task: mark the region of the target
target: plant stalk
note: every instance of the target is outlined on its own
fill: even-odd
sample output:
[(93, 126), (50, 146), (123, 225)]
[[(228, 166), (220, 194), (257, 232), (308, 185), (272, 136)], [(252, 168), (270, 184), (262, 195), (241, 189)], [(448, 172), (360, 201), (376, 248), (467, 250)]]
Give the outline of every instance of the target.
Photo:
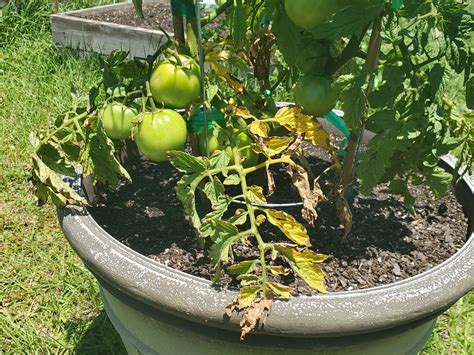
[[(363, 124), (361, 130), (358, 132), (351, 132), (351, 136), (349, 140), (343, 167), (343, 175), (342, 182), (345, 200), (349, 200), (352, 194), (353, 186), (352, 187), (355, 171), (356, 160), (365, 128), (365, 124)], [(366, 92), (367, 96), (373, 89), (376, 67), (377, 69), (381, 47), (381, 25), (382, 17), (379, 17), (374, 20), (371, 36), (369, 43), (366, 61), (366, 66), (369, 72), (369, 82)]]

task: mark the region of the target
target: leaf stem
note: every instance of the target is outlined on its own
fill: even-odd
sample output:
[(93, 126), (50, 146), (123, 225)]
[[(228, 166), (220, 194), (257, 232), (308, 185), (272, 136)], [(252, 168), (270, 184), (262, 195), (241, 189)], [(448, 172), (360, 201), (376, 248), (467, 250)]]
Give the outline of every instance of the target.
[(146, 85), (147, 96), (152, 112), (156, 112), (157, 110), (157, 108), (154, 101), (153, 96), (151, 92), (149, 80), (148, 82), (147, 80)]
[(226, 11), (228, 9), (234, 4), (234, 0), (229, 0), (223, 4), (213, 12), (202, 18), (201, 22), (201, 26), (203, 27), (207, 25), (213, 21), (220, 15)]
[[(237, 170), (241, 180), (241, 186), (249, 216), (250, 224), (252, 233), (254, 234), (258, 244), (260, 251), (260, 260), (259, 260), (262, 270), (262, 288), (265, 293), (267, 289), (267, 276), (266, 269), (265, 252), (268, 246), (263, 240), (260, 234), (257, 226), (255, 212), (255, 208), (252, 204), (248, 197), (248, 188), (245, 171), (247, 170), (240, 166), (240, 169)], [(232, 150), (233, 152), (235, 162), (240, 162), (241, 157), (238, 148), (234, 146)]]

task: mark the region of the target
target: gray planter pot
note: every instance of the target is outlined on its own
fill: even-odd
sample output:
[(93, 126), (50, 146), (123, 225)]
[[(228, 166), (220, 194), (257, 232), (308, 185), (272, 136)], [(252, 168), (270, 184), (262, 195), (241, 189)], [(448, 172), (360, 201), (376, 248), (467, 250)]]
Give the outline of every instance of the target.
[[(474, 248), (472, 235), (474, 228), (474, 186), (468, 176), (455, 185), (456, 195), (470, 221), (469, 240), (460, 251), (440, 265), (422, 274), (393, 284), (363, 290), (293, 298), (287, 301), (276, 301), (263, 329), (240, 343), (238, 317), (227, 319), (223, 316), (224, 309), (236, 294), (233, 290), (220, 291), (213, 288), (210, 282), (173, 269), (150, 259), (124, 246), (101, 228), (85, 209), (72, 206), (58, 211), (61, 226), (71, 245), (100, 283), (101, 294), (107, 314), (122, 338), (130, 354), (243, 354), (247, 353), (270, 354), (310, 354), (319, 353), (342, 354), (415, 354), (422, 348), (432, 332), (437, 317), (474, 287)], [(453, 161), (448, 157), (439, 162), (448, 172), (453, 170)]]

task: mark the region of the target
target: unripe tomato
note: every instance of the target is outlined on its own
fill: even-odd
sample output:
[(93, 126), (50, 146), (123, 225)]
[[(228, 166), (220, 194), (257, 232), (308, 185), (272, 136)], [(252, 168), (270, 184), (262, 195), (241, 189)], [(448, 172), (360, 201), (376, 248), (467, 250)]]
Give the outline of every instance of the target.
[[(237, 134), (236, 139), (236, 145), (239, 149), (244, 148), (245, 149), (240, 150), (240, 154), (244, 161), (242, 165), (246, 168), (254, 166), (257, 164), (259, 158), (258, 154), (254, 152), (251, 146), (254, 142), (245, 132), (238, 133), (238, 130), (233, 131)], [(232, 160), (233, 162), (233, 157)]]
[(338, 10), (338, 2), (334, 0), (286, 0), (284, 2), (286, 11), (291, 20), (298, 26), (308, 30), (312, 29), (328, 21), (333, 14)]
[(101, 119), (106, 133), (108, 137), (115, 139), (124, 139), (130, 136), (134, 121), (138, 113), (135, 109), (122, 105), (121, 103), (114, 102), (105, 106), (102, 110), (100, 114)]
[[(222, 149), (222, 145), (218, 142), (217, 138), (213, 135), (212, 130), (213, 129), (209, 129), (207, 134), (207, 138), (209, 142), (209, 151), (211, 156), (215, 151), (220, 150)], [(206, 134), (205, 130), (202, 130), (197, 133), (199, 149), (201, 155), (206, 156), (207, 154)]]
[(302, 73), (307, 74), (319, 75), (324, 73), (326, 65), (328, 61), (329, 55), (329, 49), (323, 45), (317, 42), (311, 41), (313, 42), (307, 41), (302, 43), (303, 48), (299, 53), (297, 57), (296, 64), (297, 67)]
[(296, 104), (302, 107), (305, 114), (321, 117), (330, 112), (334, 108), (338, 98), (338, 92), (332, 86), (330, 80), (321, 76), (305, 75), (298, 82), (294, 90), (295, 100)]
[(140, 116), (141, 120), (140, 124), (135, 128), (134, 137), (140, 152), (149, 159), (159, 162), (166, 161), (167, 159), (166, 153), (171, 150), (182, 150), (186, 144), (187, 134), (186, 123), (180, 114), (173, 110), (168, 109), (164, 109), (154, 112), (145, 112)]
[(182, 66), (178, 64), (176, 58), (172, 56), (168, 59), (160, 63), (155, 69), (150, 79), (150, 89), (155, 101), (167, 107), (178, 109), (185, 108), (198, 99), (201, 91), (200, 74), (200, 69), (198, 64), (190, 57), (183, 55), (178, 55), (182, 62)]
[[(233, 132), (234, 132), (236, 144), (237, 148), (243, 148), (240, 152), (241, 157), (244, 159), (243, 166), (247, 168), (256, 165), (260, 156), (252, 150), (251, 146), (253, 143), (252, 139), (244, 132), (234, 129)], [(221, 144), (213, 134), (211, 128), (208, 132), (209, 147), (210, 155), (212, 155), (215, 151), (224, 149), (227, 154), (231, 160), (231, 165), (234, 162), (232, 149), (228, 141), (224, 142)], [(198, 138), (199, 150), (202, 155), (206, 155), (206, 135), (204, 130), (197, 134)]]

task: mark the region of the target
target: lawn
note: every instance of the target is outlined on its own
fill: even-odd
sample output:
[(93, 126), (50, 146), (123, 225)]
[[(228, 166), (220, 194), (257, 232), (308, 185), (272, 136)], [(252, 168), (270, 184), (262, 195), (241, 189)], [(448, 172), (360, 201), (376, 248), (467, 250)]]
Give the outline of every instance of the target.
[[(52, 46), (49, 24), (49, 15), (52, 10), (52, 2), (45, 0), (12, 0), (18, 7), (16, 13), (0, 9), (0, 185), (1, 273), (0, 352), (8, 354), (25, 353), (63, 353), (120, 354), (125, 352), (120, 340), (104, 313), (99, 297), (97, 284), (67, 243), (58, 226), (54, 206), (37, 207), (28, 186), (29, 150), (28, 136), (30, 131), (42, 126), (68, 108), (72, 101), (71, 89), (75, 95), (85, 95), (88, 89), (99, 77), (97, 57), (81, 59), (71, 51), (59, 51)], [(439, 319), (436, 329), (425, 349), (424, 354), (473, 354), (474, 293), (471, 292)], [(61, 9), (72, 9), (113, 1), (70, 0)]]

